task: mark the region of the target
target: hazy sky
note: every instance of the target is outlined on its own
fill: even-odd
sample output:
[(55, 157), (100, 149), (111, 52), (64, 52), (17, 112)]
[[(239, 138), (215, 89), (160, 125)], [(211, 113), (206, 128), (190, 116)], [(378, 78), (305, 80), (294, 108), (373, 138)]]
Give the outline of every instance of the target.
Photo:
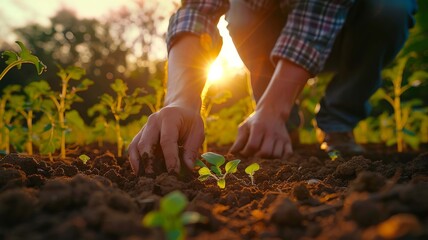
[[(110, 11), (124, 6), (132, 9), (134, 5), (135, 0), (36, 0), (0, 0), (0, 47), (5, 42), (13, 43), (16, 39), (15, 35), (11, 34), (10, 30), (17, 27), (22, 27), (29, 23), (49, 24), (49, 18), (55, 15), (58, 10), (62, 8), (72, 9), (76, 12), (77, 17), (86, 18), (100, 18), (107, 17)], [(241, 66), (242, 64), (231, 41), (226, 29), (226, 23), (223, 19), (219, 25), (220, 31), (224, 38), (224, 44), (221, 55), (231, 66)], [(147, 4), (155, 3), (165, 5), (160, 8), (166, 11), (172, 11), (174, 8), (174, 1), (176, 4), (180, 0), (145, 0), (144, 2)], [(166, 26), (162, 26), (166, 30)]]

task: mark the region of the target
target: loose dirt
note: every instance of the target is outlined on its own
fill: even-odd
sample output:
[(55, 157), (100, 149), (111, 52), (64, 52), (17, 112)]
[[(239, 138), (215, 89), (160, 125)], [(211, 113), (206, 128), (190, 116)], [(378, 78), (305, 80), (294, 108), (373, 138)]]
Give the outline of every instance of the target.
[[(158, 229), (146, 229), (141, 224), (141, 219), (148, 212), (157, 208), (161, 197), (170, 192), (179, 189), (186, 195), (190, 202), (187, 210), (196, 211), (207, 217), (208, 221), (187, 226), (188, 239), (428, 239), (428, 151), (423, 151), (400, 154), (390, 150), (369, 148), (369, 154), (360, 156), (340, 157), (333, 161), (314, 146), (301, 146), (288, 161), (251, 158), (242, 160), (235, 177), (227, 178), (226, 189), (220, 190), (214, 181), (199, 182), (194, 175), (179, 176), (160, 172), (138, 176), (134, 175), (126, 158), (118, 158), (108, 151), (85, 149), (79, 150), (92, 158), (85, 165), (74, 152), (67, 160), (53, 162), (42, 157), (11, 154), (4, 156), (0, 161), (0, 239), (10, 240), (19, 239), (162, 239), (162, 232)], [(244, 173), (244, 168), (255, 161), (262, 167), (255, 175), (255, 185), (251, 185), (249, 177)], [(222, 149), (210, 149), (218, 153), (225, 154)], [(231, 161), (233, 156), (226, 156)], [(153, 159), (159, 162), (163, 159)]]

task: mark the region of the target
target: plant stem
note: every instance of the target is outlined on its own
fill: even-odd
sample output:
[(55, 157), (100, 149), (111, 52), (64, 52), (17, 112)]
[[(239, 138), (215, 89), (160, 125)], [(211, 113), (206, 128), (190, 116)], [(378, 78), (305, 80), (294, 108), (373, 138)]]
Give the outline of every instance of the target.
[(27, 121), (28, 134), (27, 139), (27, 148), (28, 154), (32, 155), (33, 153), (32, 135), (33, 133), (32, 129), (33, 129), (32, 121), (33, 117), (33, 110), (30, 110), (27, 115), (26, 121)]
[(2, 79), (6, 74), (9, 70), (10, 70), (15, 66), (20, 65), (18, 64), (29, 63), (33, 63), (29, 61), (20, 60), (18, 60), (8, 65), (0, 74), (0, 80), (2, 80)]
[(62, 80), (62, 89), (60, 97), (59, 110), (58, 108), (59, 118), (59, 122), (61, 130), (61, 153), (60, 155), (61, 159), (65, 159), (66, 157), (65, 144), (65, 135), (66, 131), (65, 118), (65, 103), (67, 91), (68, 83), (70, 76), (68, 76), (63, 79)]
[(122, 150), (123, 144), (123, 140), (121, 136), (120, 125), (120, 120), (117, 118), (116, 120), (115, 129), (117, 140), (117, 145), (118, 157), (122, 157)]

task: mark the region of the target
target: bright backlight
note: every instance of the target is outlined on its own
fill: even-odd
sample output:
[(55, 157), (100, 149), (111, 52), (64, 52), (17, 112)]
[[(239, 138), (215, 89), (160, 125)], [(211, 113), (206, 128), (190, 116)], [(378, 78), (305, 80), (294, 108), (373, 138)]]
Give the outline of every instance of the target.
[(210, 67), (208, 73), (208, 77), (207, 79), (209, 83), (213, 83), (219, 81), (223, 76), (223, 67), (220, 62), (216, 60)]

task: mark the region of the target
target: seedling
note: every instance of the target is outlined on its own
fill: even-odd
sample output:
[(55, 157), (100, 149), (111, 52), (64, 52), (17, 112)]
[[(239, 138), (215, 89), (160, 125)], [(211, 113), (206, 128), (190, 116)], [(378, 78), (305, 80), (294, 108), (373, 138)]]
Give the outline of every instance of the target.
[(13, 94), (20, 91), (21, 90), (21, 86), (17, 85), (9, 85), (4, 88), (0, 100), (0, 150), (4, 151), (7, 155), (10, 151), (10, 138), (9, 134), (11, 129), (10, 128), (10, 123), (12, 118), (16, 113), (15, 111), (9, 110), (6, 109), (6, 105), (12, 100), (13, 96)]
[(47, 94), (50, 89), (49, 84), (45, 81), (40, 81), (36, 82), (32, 82), (23, 88), (26, 96), (17, 96), (15, 100), (10, 102), (11, 108), (23, 116), (26, 122), (27, 128), (27, 140), (26, 145), (27, 153), (31, 155), (33, 154), (33, 119), (34, 113), (41, 110), (43, 101), (43, 97)]
[(79, 156), (79, 158), (86, 166), (87, 161), (90, 160), (90, 157), (85, 154), (83, 154)]
[(254, 176), (255, 172), (259, 170), (260, 169), (260, 165), (258, 163), (254, 163), (250, 165), (245, 168), (245, 171), (249, 176), (251, 180), (251, 184), (253, 185), (255, 184), (254, 180)]
[[(49, 95), (50, 99), (54, 102), (58, 113), (58, 118), (59, 126), (61, 129), (61, 136), (60, 140), (61, 152), (61, 157), (63, 160), (66, 156), (65, 145), (65, 138), (66, 132), (68, 128), (66, 124), (65, 117), (66, 111), (70, 109), (73, 103), (79, 101), (84, 101), (77, 94), (77, 92), (87, 90), (89, 86), (93, 84), (93, 81), (86, 78), (82, 79), (83, 75), (85, 75), (85, 70), (81, 68), (74, 66), (70, 66), (65, 69), (58, 65), (59, 69), (58, 75), (61, 79), (61, 93), (51, 92)], [(69, 80), (81, 81), (80, 84), (74, 87), (70, 87)]]
[(0, 74), (0, 80), (4, 77), (9, 70), (16, 66), (19, 70), (21, 68), (23, 63), (27, 63), (34, 64), (36, 68), (39, 75), (48, 68), (39, 60), (37, 56), (33, 55), (30, 50), (28, 50), (22, 42), (18, 41), (15, 42), (20, 46), (21, 52), (17, 53), (13, 51), (4, 51), (1, 56), (3, 57), (7, 57), (7, 60), (4, 62), (8, 65), (7, 66)]
[(208, 180), (206, 179), (212, 178), (216, 180), (218, 186), (222, 189), (224, 189), (226, 185), (226, 178), (228, 174), (232, 174), (237, 171), (237, 167), (241, 160), (238, 159), (227, 162), (225, 166), (225, 172), (224, 175), (220, 167), (226, 162), (224, 156), (212, 152), (208, 152), (201, 155), (208, 163), (213, 164), (209, 169), (202, 161), (198, 160), (196, 162), (196, 166), (202, 167), (198, 171), (199, 175), (198, 180), (203, 181)]
[(165, 234), (166, 239), (171, 240), (181, 240), (186, 238), (186, 232), (185, 225), (204, 221), (204, 217), (196, 212), (184, 211), (188, 203), (188, 201), (184, 194), (177, 190), (166, 195), (160, 201), (160, 209), (157, 211), (152, 211), (145, 215), (142, 221), (143, 226), (152, 228), (157, 227), (161, 227)]
[(117, 145), (118, 157), (122, 156), (123, 147), (124, 143), (121, 133), (121, 128), (120, 121), (127, 119), (130, 115), (140, 113), (144, 99), (143, 97), (139, 96), (142, 90), (137, 87), (131, 95), (127, 94), (128, 86), (120, 79), (116, 79), (115, 82), (110, 85), (112, 89), (116, 92), (116, 98), (106, 93), (101, 96), (101, 100), (100, 104), (97, 104), (89, 110), (91, 116), (96, 112), (102, 115), (106, 115), (108, 111), (104, 108), (108, 108), (114, 118), (115, 122), (115, 130), (117, 141)]
[(396, 139), (392, 139), (397, 145), (397, 151), (402, 152), (405, 147), (405, 141), (404, 135), (406, 134), (410, 135), (415, 134), (407, 129), (405, 127), (409, 118), (411, 110), (403, 111), (403, 105), (401, 99), (402, 94), (412, 87), (416, 87), (422, 84), (422, 81), (428, 78), (428, 73), (423, 71), (416, 71), (411, 74), (408, 78), (407, 84), (403, 85), (403, 80), (405, 73), (405, 69), (408, 59), (412, 56), (408, 55), (399, 59), (397, 64), (394, 68), (383, 71), (383, 76), (392, 81), (393, 88), (388, 94), (383, 88), (379, 89), (377, 94), (384, 98), (394, 109), (395, 129), (396, 135)]

